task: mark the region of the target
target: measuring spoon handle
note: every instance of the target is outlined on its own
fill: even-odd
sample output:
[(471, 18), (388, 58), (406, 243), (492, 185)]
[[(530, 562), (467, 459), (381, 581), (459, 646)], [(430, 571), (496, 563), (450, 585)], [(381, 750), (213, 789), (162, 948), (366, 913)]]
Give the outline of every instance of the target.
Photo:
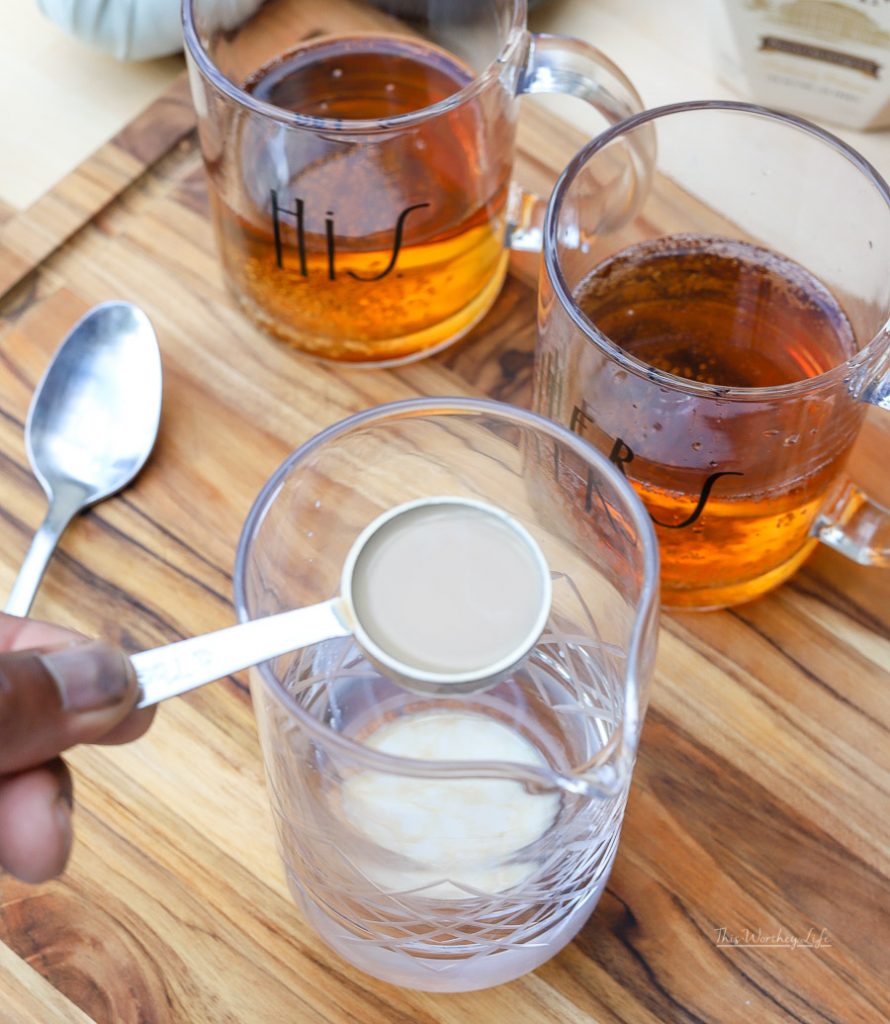
[(142, 693), (137, 708), (147, 707), (248, 667), (322, 640), (349, 635), (351, 631), (338, 613), (342, 605), (340, 597), (326, 602), (277, 614), (135, 654), (130, 658)]

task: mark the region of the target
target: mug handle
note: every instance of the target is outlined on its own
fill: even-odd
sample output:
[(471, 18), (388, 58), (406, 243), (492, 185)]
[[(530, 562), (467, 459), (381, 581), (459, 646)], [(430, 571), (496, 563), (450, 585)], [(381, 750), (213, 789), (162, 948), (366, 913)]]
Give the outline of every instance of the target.
[[(890, 511), (872, 499), (850, 479), (842, 481), (838, 495), (820, 514), (814, 524), (813, 534), (823, 543), (859, 564), (886, 568), (890, 566)], [(883, 377), (863, 394), (861, 400), (890, 412), (890, 369)]]
[[(644, 110), (643, 102), (635, 88), (622, 71), (598, 49), (582, 41), (570, 37), (546, 34), (532, 34), (517, 88), (517, 94), (563, 94), (583, 99), (595, 108), (612, 124)], [(507, 246), (514, 251), (541, 252), (543, 245), (543, 226), (548, 200), (520, 188), (516, 201), (516, 215), (507, 228)], [(654, 148), (643, 154), (638, 171), (638, 178), (648, 178), (654, 165)], [(645, 181), (638, 181), (639, 194), (646, 194)]]

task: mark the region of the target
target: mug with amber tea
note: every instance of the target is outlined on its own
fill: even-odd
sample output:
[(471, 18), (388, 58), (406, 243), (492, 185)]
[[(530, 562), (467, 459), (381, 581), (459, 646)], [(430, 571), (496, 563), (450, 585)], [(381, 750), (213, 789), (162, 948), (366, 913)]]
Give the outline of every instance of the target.
[[(781, 583), (798, 568), (819, 540), (863, 564), (890, 565), (890, 515), (847, 478), (843, 467), (870, 404), (890, 409), (890, 192), (883, 178), (857, 152), (827, 132), (802, 120), (743, 103), (695, 102), (649, 110), (605, 131), (574, 157), (555, 188), (545, 220), (534, 397), (537, 410), (562, 423), (603, 451), (636, 488), (654, 521), (662, 556), (662, 595), (666, 605), (704, 609), (742, 603)], [(646, 178), (656, 152), (656, 175)]]
[(563, 92), (588, 100), (612, 123), (642, 108), (641, 100), (623, 74), (596, 50), (577, 40), (528, 34), (525, 0), (480, 0), (473, 4), (420, 0), (410, 5), (410, 20), (395, 16), (406, 5), (385, 0), (252, 0), (223, 4), (215, 0), (185, 0), (183, 10), (185, 43), (216, 232), (225, 278), (240, 304), (258, 325), (302, 351), (324, 359), (377, 366), (408, 361), (434, 352), (465, 334), (490, 308), (505, 278), (509, 248), (539, 248), (541, 227), (534, 228), (535, 203), (510, 184), (519, 98), (522, 93)]

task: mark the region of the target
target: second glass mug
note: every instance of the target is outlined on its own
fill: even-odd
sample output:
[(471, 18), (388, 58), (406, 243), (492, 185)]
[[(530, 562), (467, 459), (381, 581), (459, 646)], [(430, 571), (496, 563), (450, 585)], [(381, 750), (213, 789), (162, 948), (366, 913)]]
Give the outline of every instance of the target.
[[(553, 192), (545, 223), (544, 268), (541, 275), (534, 406), (600, 448), (635, 486), (655, 522), (661, 553), (663, 603), (705, 610), (755, 598), (792, 575), (820, 540), (862, 564), (890, 566), (890, 514), (848, 479), (842, 469), (870, 404), (890, 409), (890, 189), (875, 169), (842, 141), (808, 122), (748, 104), (703, 101), (653, 109), (606, 130), (572, 159)], [(658, 175), (645, 178), (656, 146)]]
[(526, 0), (478, 0), (472, 4), (414, 0), (409, 19), (396, 18), (407, 6), (390, 0), (357, 0), (342, 8), (316, 0), (249, 0), (236, 6), (211, 0), (183, 0), (184, 37), (217, 238), (226, 281), (248, 315), (263, 328), (311, 356), (356, 364), (391, 365), (426, 356), (463, 336), (492, 305), (506, 276), (508, 248), (539, 249), (541, 204), (511, 184), (518, 102), (522, 93), (564, 92), (588, 101), (613, 123), (643, 107), (638, 95), (622, 73), (595, 49), (574, 39), (529, 34), (526, 29)]

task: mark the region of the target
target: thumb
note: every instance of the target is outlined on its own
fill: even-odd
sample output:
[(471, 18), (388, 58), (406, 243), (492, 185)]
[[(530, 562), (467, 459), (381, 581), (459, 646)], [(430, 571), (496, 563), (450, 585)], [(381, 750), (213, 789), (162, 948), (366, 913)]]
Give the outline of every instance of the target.
[(97, 741), (125, 718), (136, 702), (138, 687), (130, 661), (118, 648), (99, 642), (93, 642), (58, 650), (26, 650), (0, 655), (0, 775), (20, 771), (46, 762), (74, 744)]

